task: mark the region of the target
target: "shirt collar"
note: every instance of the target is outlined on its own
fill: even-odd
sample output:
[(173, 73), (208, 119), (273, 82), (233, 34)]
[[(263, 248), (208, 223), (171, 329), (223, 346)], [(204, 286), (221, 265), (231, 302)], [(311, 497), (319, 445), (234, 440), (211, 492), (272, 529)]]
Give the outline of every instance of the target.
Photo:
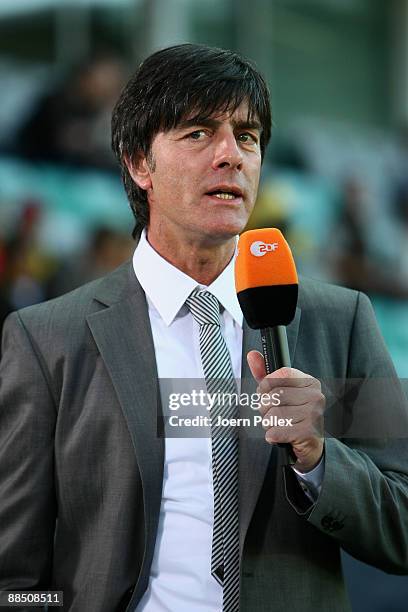
[[(141, 286), (166, 325), (170, 325), (184, 304), (187, 298), (195, 288), (202, 285), (165, 260), (152, 248), (147, 239), (145, 230), (143, 230), (133, 256), (133, 268)], [(234, 256), (220, 275), (206, 288), (214, 295), (241, 328), (243, 317), (234, 287)]]

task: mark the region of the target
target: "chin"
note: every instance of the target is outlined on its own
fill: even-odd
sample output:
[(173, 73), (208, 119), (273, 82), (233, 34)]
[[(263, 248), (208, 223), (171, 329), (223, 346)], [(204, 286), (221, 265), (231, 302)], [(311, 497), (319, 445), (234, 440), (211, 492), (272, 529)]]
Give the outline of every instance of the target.
[(224, 230), (232, 235), (236, 235), (242, 232), (248, 223), (248, 219), (245, 215), (245, 218), (240, 218), (230, 219), (223, 222), (221, 221), (218, 225), (218, 230)]
[(209, 228), (209, 234), (216, 240), (228, 240), (236, 236), (242, 232), (246, 225), (247, 221), (243, 222), (229, 223), (220, 223), (213, 227)]

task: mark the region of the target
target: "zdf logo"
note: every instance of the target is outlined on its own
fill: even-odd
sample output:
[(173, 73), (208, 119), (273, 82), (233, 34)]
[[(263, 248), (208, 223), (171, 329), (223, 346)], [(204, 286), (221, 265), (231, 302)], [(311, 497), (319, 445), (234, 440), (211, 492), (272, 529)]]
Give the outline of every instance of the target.
[(256, 241), (251, 244), (250, 248), (250, 252), (256, 257), (260, 257), (264, 256), (267, 252), (273, 252), (277, 250), (278, 248), (278, 243), (273, 243), (269, 244), (262, 241)]

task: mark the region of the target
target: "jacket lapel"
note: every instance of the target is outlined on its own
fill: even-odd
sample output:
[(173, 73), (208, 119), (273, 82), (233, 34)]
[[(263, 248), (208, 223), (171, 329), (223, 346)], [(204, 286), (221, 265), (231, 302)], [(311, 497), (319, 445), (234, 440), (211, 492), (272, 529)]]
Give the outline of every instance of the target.
[[(240, 539), (241, 555), (247, 530), (257, 502), (265, 476), (266, 470), (271, 456), (277, 458), (276, 448), (266, 443), (264, 439), (264, 431), (261, 427), (253, 428), (242, 427), (240, 431), (239, 448), (239, 481), (240, 485), (239, 498), (240, 530)], [(242, 364), (241, 379), (241, 393), (250, 395), (256, 392), (257, 385), (253, 378), (248, 366), (246, 356), (250, 350), (257, 350), (262, 353), (260, 331), (251, 329), (244, 320), (243, 335)], [(295, 359), (295, 352), (301, 313), (301, 308), (297, 308), (294, 320), (287, 328), (288, 342), (292, 365)], [(245, 412), (250, 416), (254, 414), (251, 408)], [(241, 416), (243, 411), (241, 407)]]
[(144, 590), (144, 584), (147, 579), (154, 548), (161, 501), (164, 455), (164, 438), (158, 435), (158, 417), (161, 412), (158, 387), (158, 380), (152, 335), (145, 296), (133, 272), (132, 264), (127, 263), (102, 281), (96, 294), (95, 299), (107, 307), (88, 316), (87, 321), (114, 387), (130, 433), (142, 481), (146, 528), (146, 547), (143, 566), (138, 583), (137, 591)]

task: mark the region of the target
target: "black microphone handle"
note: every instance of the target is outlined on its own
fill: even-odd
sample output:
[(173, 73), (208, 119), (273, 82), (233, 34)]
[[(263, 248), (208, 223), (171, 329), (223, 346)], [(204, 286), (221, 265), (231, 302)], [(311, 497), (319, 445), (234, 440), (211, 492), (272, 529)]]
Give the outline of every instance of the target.
[[(266, 373), (269, 374), (283, 367), (291, 367), (290, 355), (287, 338), (286, 327), (282, 325), (269, 328), (261, 328), (261, 335), (262, 349), (265, 362)], [(278, 446), (284, 449), (286, 455), (287, 463), (294, 464), (297, 460), (290, 443), (279, 443)]]

